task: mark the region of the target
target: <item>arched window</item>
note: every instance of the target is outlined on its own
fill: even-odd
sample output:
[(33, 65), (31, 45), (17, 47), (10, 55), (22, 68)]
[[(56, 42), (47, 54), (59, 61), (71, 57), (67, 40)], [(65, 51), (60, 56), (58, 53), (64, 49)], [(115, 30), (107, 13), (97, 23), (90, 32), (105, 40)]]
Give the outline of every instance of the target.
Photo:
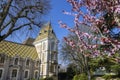
[(29, 71), (27, 69), (24, 73), (24, 78), (28, 78), (29, 76)]
[(17, 77), (17, 69), (13, 69), (12, 72), (12, 77)]
[(35, 71), (35, 79), (39, 78), (38, 77), (38, 71)]
[(0, 80), (2, 77), (3, 73), (3, 69), (0, 69)]
[(5, 59), (5, 56), (1, 55), (0, 56), (0, 63), (4, 63)]
[(26, 65), (29, 66), (30, 62), (29, 58), (28, 60), (27, 58)]
[(18, 58), (15, 58), (14, 63), (14, 65), (18, 65)]

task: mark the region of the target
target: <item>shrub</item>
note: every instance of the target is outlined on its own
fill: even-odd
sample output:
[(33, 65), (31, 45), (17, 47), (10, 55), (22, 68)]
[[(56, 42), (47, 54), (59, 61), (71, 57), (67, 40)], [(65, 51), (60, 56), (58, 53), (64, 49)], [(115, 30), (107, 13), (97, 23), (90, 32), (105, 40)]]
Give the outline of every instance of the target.
[(112, 77), (112, 75), (105, 75), (102, 77), (106, 80), (110, 80)]
[(88, 78), (86, 74), (82, 73), (83, 74), (75, 75), (73, 78), (73, 80), (88, 80)]
[(48, 77), (46, 78), (42, 78), (39, 80), (54, 80), (54, 78), (52, 77)]
[(48, 77), (43, 80), (53, 80), (53, 77)]
[(44, 78), (39, 79), (42, 80), (44, 80)]

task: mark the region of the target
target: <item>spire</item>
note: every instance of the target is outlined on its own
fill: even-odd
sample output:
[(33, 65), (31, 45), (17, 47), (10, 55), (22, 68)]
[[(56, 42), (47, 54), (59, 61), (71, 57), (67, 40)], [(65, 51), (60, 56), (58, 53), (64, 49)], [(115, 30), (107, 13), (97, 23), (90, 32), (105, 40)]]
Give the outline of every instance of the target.
[(47, 22), (49, 23), (44, 24), (41, 29), (38, 36), (35, 40), (35, 42), (45, 38), (49, 37), (49, 34), (50, 36), (52, 32), (54, 34), (51, 24), (51, 22)]

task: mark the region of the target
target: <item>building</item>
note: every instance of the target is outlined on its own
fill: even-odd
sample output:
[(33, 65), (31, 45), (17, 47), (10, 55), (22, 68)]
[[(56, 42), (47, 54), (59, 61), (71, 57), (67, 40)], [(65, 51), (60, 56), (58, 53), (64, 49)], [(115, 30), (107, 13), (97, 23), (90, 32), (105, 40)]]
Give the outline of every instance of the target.
[(57, 54), (58, 56), (57, 49), (57, 41), (58, 41), (54, 32), (52, 28), (50, 23), (47, 23), (42, 27), (38, 36), (36, 39), (29, 38), (25, 41), (22, 44), (8, 41), (4, 40), (5, 41), (0, 42), (0, 80), (24, 80), (33, 79), (33, 78), (37, 80), (39, 78), (43, 78), (47, 77), (54, 76), (57, 78), (58, 70), (58, 59)]

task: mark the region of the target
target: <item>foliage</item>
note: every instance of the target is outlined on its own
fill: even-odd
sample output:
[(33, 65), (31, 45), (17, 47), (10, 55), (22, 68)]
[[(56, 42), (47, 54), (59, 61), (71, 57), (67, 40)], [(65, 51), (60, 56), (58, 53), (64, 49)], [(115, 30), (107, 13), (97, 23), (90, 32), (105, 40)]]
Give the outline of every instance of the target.
[[(88, 80), (90, 80), (90, 75), (89, 66), (88, 62), (89, 58), (100, 57), (100, 56), (102, 57), (106, 56), (107, 58), (111, 58), (118, 63), (120, 62), (120, 57), (118, 56), (112, 56), (115, 55), (118, 53), (119, 53), (120, 47), (120, 43), (119, 39), (116, 39), (110, 36), (112, 35), (110, 34), (113, 28), (117, 28), (118, 29), (120, 25), (120, 16), (119, 18), (120, 12), (120, 1), (118, 0), (67, 0), (67, 2), (71, 4), (72, 7), (71, 12), (63, 11), (64, 14), (70, 15), (74, 17), (74, 28), (69, 27), (69, 26), (61, 21), (59, 21), (60, 26), (68, 30), (77, 36), (78, 40), (78, 42), (76, 42), (72, 39), (70, 39), (66, 37), (64, 37), (64, 39), (66, 42), (72, 49), (74, 51), (78, 50), (76, 54), (80, 54), (83, 55), (85, 63), (85, 65), (88, 77)], [(84, 25), (90, 28), (90, 29), (93, 34), (90, 34), (79, 29), (80, 25)], [(91, 44), (90, 45), (89, 40), (92, 40), (94, 42), (98, 41), (98, 43), (95, 43)], [(106, 46), (101, 51), (100, 46), (101, 46)], [(79, 59), (79, 61), (77, 58), (78, 62), (82, 59)], [(86, 41), (86, 37), (88, 40), (88, 41)], [(76, 57), (75, 58), (76, 60)]]
[(44, 78), (39, 79), (42, 80), (44, 80)]
[(106, 80), (110, 80), (112, 77), (112, 75), (105, 75), (102, 77)]
[(0, 41), (6, 38), (11, 34), (17, 30), (24, 29), (25, 29), (26, 32), (30, 30), (32, 30), (36, 28), (39, 28), (42, 24), (41, 20), (40, 20), (42, 16), (46, 14), (49, 10), (50, 4), (49, 0), (0, 0)]
[[(120, 9), (119, 2), (120, 1), (117, 1), (113, 0), (113, 2), (109, 1), (105, 1), (101, 0), (100, 1), (96, 0), (91, 1), (89, 0), (84, 1), (84, 0), (81, 1), (77, 0), (67, 0), (72, 6), (72, 13), (64, 11), (65, 14), (69, 15), (74, 16), (74, 21), (75, 27), (73, 28), (71, 28), (61, 21), (59, 21), (61, 27), (65, 28), (71, 32), (72, 32), (77, 35), (79, 42), (82, 42), (78, 45), (83, 48), (79, 50), (81, 51), (80, 52), (87, 50), (87, 54), (84, 53), (85, 56), (90, 56), (92, 57), (101, 56), (106, 53), (106, 55), (111, 56), (111, 55), (116, 53), (117, 50), (118, 52), (120, 47), (119, 45), (119, 41), (114, 39), (108, 35), (111, 35), (108, 33), (112, 30), (108, 28), (111, 27), (109, 26), (115, 27), (115, 25), (117, 25), (119, 28), (119, 23), (116, 19), (116, 17), (118, 21), (119, 17), (117, 16), (114, 17), (114, 21), (116, 24), (111, 24), (111, 22), (105, 19), (108, 19), (113, 12), (115, 16), (120, 14), (119, 7)], [(81, 30), (79, 30), (80, 25), (85, 25), (91, 28), (91, 30), (94, 34), (98, 34), (99, 36), (91, 34), (88, 33)], [(72, 40), (65, 37), (66, 38), (64, 38), (67, 43), (70, 46), (74, 49), (76, 48), (77, 43)], [(99, 41), (99, 44), (89, 44), (89, 43), (84, 41), (85, 38), (92, 39), (95, 41)], [(105, 46), (106, 45), (112, 46), (110, 47), (106, 47), (102, 52), (98, 49), (100, 44), (101, 45)], [(113, 20), (113, 18), (109, 18), (112, 22)], [(79, 19), (82, 17), (84, 19)], [(83, 9), (83, 5), (84, 7), (84, 12)], [(111, 7), (108, 6), (112, 5), (111, 6)], [(105, 15), (107, 16), (104, 16)]]
[[(87, 68), (87, 65), (84, 54), (81, 54), (83, 53), (78, 50), (82, 48), (78, 45), (81, 43), (79, 41), (77, 36), (74, 34), (70, 33), (67, 37), (67, 38), (72, 40), (76, 43), (79, 43), (79, 44), (76, 45), (76, 49), (75, 47), (73, 50), (71, 46), (68, 45), (70, 44), (68, 44), (63, 41), (61, 45), (61, 57), (64, 58), (62, 59), (68, 63), (69, 61), (71, 65), (71, 62), (75, 67), (76, 65), (76, 69), (80, 68), (78, 69), (80, 70), (76, 72), (83, 73), (81, 72), (86, 72)], [(85, 26), (80, 26), (80, 31), (81, 29), (87, 32), (91, 33), (89, 28), (88, 28)], [(83, 40), (89, 41), (90, 45), (92, 42), (92, 40), (90, 40), (86, 38), (86, 39)], [(84, 52), (88, 52), (86, 51), (88, 50), (84, 51)], [(86, 28), (86, 30), (83, 29)]]
[(65, 72), (59, 72), (58, 75), (58, 80), (66, 80), (67, 77), (67, 73)]
[(69, 64), (67, 68), (67, 73), (66, 71), (67, 75), (67, 80), (72, 80), (75, 74), (79, 72), (79, 71), (75, 65), (73, 64)]
[(44, 78), (39, 79), (41, 80), (54, 80), (54, 78), (52, 77), (48, 77)]
[(73, 79), (74, 80), (88, 80), (87, 75), (83, 73), (84, 74), (75, 75)]
[(111, 68), (111, 70), (117, 74), (119, 77), (120, 75), (120, 65), (118, 64), (114, 65), (112, 65)]
[(43, 80), (53, 80), (53, 77), (48, 77)]

